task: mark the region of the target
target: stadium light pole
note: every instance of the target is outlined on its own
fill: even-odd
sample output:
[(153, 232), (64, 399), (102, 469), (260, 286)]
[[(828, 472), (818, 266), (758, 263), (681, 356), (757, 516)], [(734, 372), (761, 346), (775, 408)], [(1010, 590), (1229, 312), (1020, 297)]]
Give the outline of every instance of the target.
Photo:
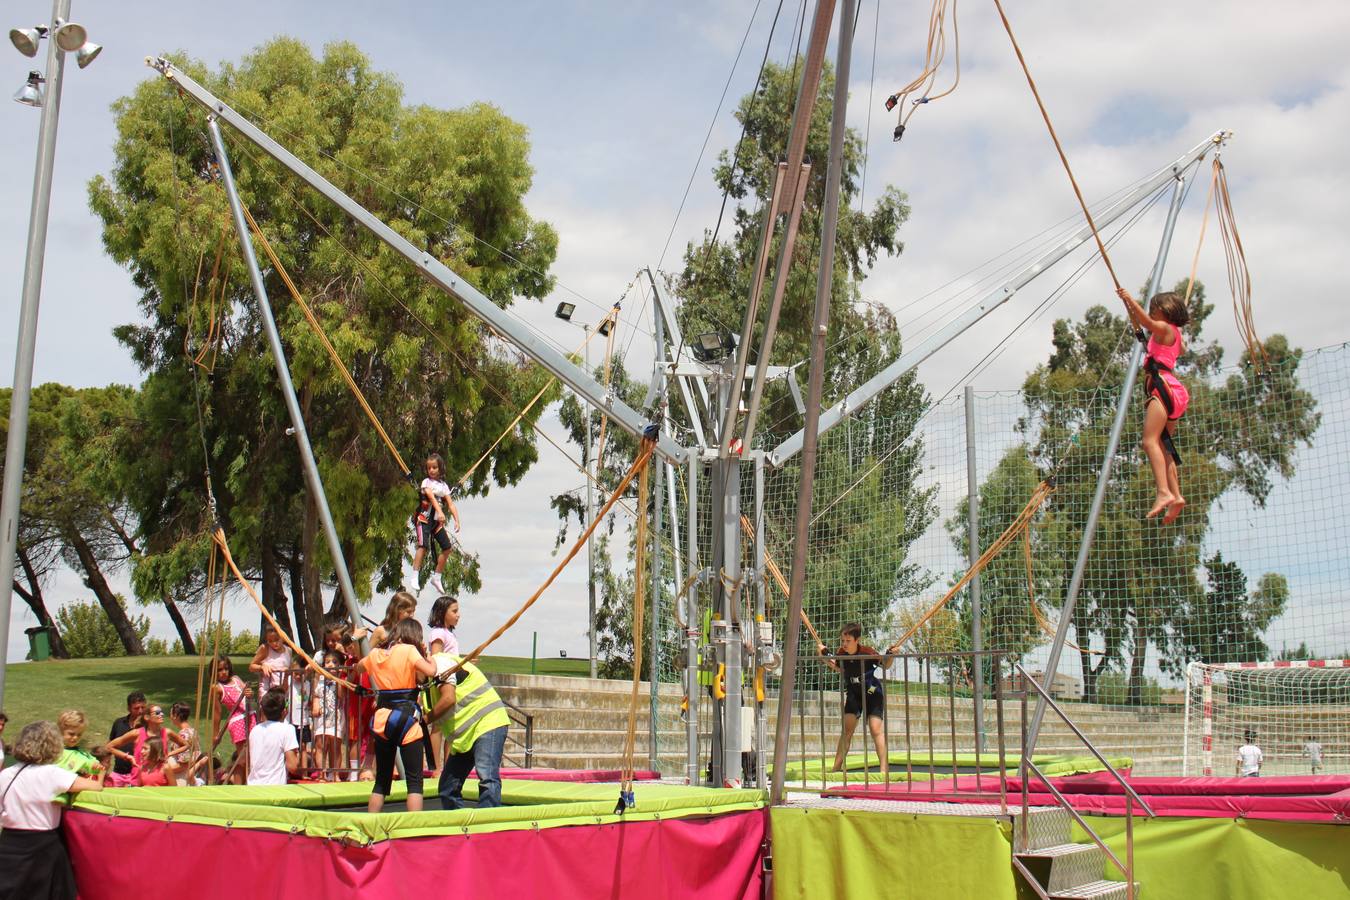
[(71, 0), (54, 0), (50, 24), (31, 28), (15, 28), (10, 31), (10, 41), (21, 54), (31, 57), (37, 54), (42, 38), (48, 41), (45, 75), (36, 71), (14, 97), (17, 102), (41, 108), (33, 190), (24, 271), (2, 489), (0, 493), (0, 704), (4, 698), (14, 574), (35, 348), (63, 72), (67, 52), (76, 52), (79, 68), (84, 68), (100, 53), (101, 46), (88, 42), (84, 27), (69, 21)]
[[(595, 578), (594, 545), (587, 540), (588, 635), (589, 678), (597, 678), (597, 637), (595, 627), (597, 604)], [(593, 474), (598, 477), (598, 468), (593, 458), (592, 418), (590, 410), (586, 410), (586, 430), (585, 479), (586, 498), (585, 505), (586, 525), (590, 524), (595, 512)], [(589, 348), (592, 332), (597, 326), (571, 321), (576, 305), (564, 302), (558, 304), (555, 314), (556, 318), (581, 328), (586, 336), (583, 348), (585, 371), (591, 373)], [(608, 318), (600, 323), (598, 332), (607, 336), (612, 323)]]

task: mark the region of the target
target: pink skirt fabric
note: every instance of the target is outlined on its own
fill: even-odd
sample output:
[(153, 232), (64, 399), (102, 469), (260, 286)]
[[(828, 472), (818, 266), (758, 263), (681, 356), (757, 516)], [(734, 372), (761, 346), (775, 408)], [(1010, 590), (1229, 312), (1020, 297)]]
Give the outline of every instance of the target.
[(1180, 419), (1184, 414), (1188, 406), (1190, 397), (1187, 388), (1171, 372), (1159, 372), (1158, 375), (1162, 381), (1168, 388), (1172, 403), (1172, 408), (1169, 420), (1174, 421)]

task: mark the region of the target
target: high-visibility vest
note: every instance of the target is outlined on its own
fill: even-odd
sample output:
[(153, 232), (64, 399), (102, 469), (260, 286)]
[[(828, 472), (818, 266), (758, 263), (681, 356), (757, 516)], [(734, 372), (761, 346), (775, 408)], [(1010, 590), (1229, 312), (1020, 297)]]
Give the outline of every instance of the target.
[[(451, 677), (455, 679), (455, 704), (451, 711), (440, 720), (439, 726), (445, 738), (450, 744), (450, 753), (457, 754), (469, 752), (477, 740), (490, 731), (511, 724), (505, 704), (482, 672), (471, 662), (463, 662), (460, 669)], [(459, 656), (441, 653), (432, 657), (440, 672), (461, 661)]]

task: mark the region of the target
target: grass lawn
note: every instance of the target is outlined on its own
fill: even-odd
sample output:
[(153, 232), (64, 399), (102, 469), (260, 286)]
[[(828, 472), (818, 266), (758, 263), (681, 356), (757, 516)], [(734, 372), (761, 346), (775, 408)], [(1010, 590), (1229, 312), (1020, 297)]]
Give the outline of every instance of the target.
[[(113, 720), (125, 713), (125, 696), (133, 690), (142, 690), (150, 701), (167, 707), (179, 699), (194, 706), (197, 688), (198, 666), (196, 657), (177, 656), (161, 657), (148, 656), (99, 659), (51, 660), (39, 663), (12, 664), (7, 667), (4, 708), (10, 719), (4, 738), (11, 745), (24, 724), (40, 719), (54, 720), (62, 709), (73, 708), (84, 710), (90, 721), (85, 744), (91, 747), (106, 740)], [(538, 659), (536, 674), (586, 677), (589, 670), (587, 659)], [(485, 673), (530, 673), (530, 658), (485, 656), (478, 663)], [(246, 677), (249, 657), (232, 657), (237, 672)], [(198, 729), (209, 737), (209, 728)]]

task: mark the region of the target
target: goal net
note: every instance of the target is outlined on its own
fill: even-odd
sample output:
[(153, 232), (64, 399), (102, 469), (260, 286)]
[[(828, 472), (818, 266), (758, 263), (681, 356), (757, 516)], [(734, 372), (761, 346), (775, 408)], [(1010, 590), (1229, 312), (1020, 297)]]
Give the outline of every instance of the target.
[(1316, 774), (1350, 773), (1350, 660), (1332, 659), (1210, 664), (1193, 662), (1188, 666), (1184, 734), (1183, 774), (1229, 776), (1237, 773), (1237, 750), (1250, 742), (1262, 750), (1261, 775), (1293, 775)]

